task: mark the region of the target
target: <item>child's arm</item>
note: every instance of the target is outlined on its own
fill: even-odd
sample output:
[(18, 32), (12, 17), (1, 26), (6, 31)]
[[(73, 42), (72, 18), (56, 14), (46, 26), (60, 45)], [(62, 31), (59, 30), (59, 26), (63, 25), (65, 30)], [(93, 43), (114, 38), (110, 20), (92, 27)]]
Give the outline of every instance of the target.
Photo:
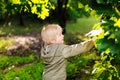
[(93, 49), (94, 43), (94, 41), (93, 40), (90, 40), (77, 44), (65, 47), (63, 50), (63, 56), (66, 58), (75, 56), (80, 54), (81, 53), (89, 51), (92, 47)]

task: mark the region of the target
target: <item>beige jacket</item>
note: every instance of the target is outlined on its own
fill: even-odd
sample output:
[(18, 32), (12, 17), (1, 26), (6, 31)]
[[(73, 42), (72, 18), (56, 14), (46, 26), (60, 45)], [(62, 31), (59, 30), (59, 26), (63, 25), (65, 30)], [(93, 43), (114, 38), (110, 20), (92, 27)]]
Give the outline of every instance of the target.
[(53, 44), (44, 46), (41, 50), (41, 57), (43, 61), (43, 62), (45, 65), (45, 69), (43, 73), (43, 80), (66, 80), (66, 68), (67, 58), (75, 56), (80, 54), (81, 53), (88, 51), (93, 47), (93, 42), (92, 40), (88, 40), (90, 41), (86, 41), (78, 44), (71, 45), (57, 44)]

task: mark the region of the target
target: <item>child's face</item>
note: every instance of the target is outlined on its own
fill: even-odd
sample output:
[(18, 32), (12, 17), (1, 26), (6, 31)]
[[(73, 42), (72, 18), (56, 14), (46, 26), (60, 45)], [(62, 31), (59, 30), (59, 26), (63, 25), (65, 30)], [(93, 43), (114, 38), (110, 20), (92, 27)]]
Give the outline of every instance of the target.
[(64, 34), (63, 36), (62, 31), (59, 31), (57, 35), (57, 37), (55, 41), (55, 43), (63, 43), (64, 41)]

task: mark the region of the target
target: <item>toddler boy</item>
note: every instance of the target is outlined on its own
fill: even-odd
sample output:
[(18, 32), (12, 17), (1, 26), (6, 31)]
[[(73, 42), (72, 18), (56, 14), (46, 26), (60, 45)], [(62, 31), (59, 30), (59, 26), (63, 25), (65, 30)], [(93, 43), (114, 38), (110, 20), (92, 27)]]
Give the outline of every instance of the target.
[(90, 40), (79, 43), (78, 44), (68, 45), (63, 44), (64, 40), (64, 35), (62, 33), (62, 29), (59, 25), (55, 24), (50, 24), (43, 27), (43, 28), (41, 32), (41, 36), (44, 43), (44, 45), (41, 50), (41, 58), (42, 58), (44, 65), (45, 63), (45, 68), (43, 74), (43, 80), (66, 80), (66, 72), (67, 58), (71, 57), (76, 56), (84, 52), (86, 52), (90, 50), (92, 47), (93, 49), (94, 44), (93, 40)]

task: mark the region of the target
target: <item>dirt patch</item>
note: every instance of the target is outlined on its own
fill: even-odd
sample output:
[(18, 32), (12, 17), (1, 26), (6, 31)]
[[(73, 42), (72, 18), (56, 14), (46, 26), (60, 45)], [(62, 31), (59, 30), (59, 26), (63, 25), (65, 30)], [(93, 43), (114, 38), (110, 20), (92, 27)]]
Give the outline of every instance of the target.
[(9, 46), (5, 48), (6, 50), (6, 54), (9, 55), (17, 55), (24, 56), (31, 52), (38, 53), (40, 52), (41, 45), (42, 41), (39, 34), (27, 34), (23, 35), (19, 35), (5, 36), (1, 38), (9, 39), (13, 39), (14, 41), (13, 45)]

